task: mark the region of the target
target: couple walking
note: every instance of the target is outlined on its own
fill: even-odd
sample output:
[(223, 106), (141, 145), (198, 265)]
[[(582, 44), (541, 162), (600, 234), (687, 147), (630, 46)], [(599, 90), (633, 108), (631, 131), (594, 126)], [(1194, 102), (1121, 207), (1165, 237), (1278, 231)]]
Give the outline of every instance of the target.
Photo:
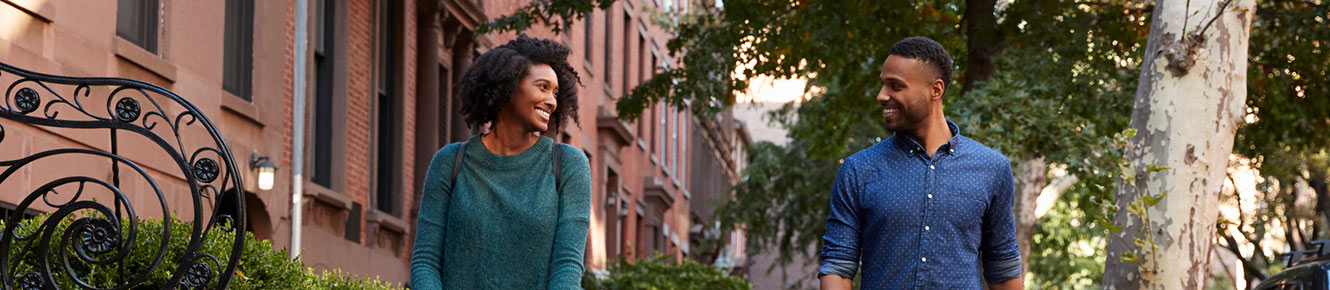
[[(566, 119), (576, 121), (579, 77), (567, 60), (569, 48), (554, 41), (521, 36), (478, 57), (458, 84), (464, 119), (474, 128), (488, 123), (487, 133), (444, 147), (436, 153), (426, 174), (411, 265), (412, 286), (417, 289), (579, 289), (583, 270), (583, 257), (590, 212), (590, 173), (588, 159), (577, 149), (538, 134), (558, 129)], [(1021, 289), (1021, 266), (1012, 214), (1013, 178), (1006, 156), (964, 136), (943, 114), (943, 96), (951, 80), (953, 63), (943, 46), (925, 37), (910, 37), (894, 44), (878, 75), (883, 85), (876, 98), (882, 108), (882, 119), (895, 135), (845, 159), (831, 190), (831, 205), (818, 274), (823, 289), (849, 289), (857, 272), (864, 289), (972, 289)]]

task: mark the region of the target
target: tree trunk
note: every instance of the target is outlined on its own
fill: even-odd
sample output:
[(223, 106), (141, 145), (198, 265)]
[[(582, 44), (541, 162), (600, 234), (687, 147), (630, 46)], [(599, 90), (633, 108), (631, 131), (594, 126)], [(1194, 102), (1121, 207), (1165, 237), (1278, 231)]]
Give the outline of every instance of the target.
[(1034, 158), (1027, 156), (1022, 156), (1018, 165), (1015, 183), (1015, 199), (1012, 210), (1017, 225), (1017, 240), (1021, 255), (1023, 269), (1029, 269), (1029, 258), (1032, 248), (1032, 240), (1033, 228), (1037, 220), (1036, 214), (1037, 200), (1047, 182), (1047, 166), (1043, 157)]
[(962, 83), (961, 95), (971, 90), (979, 82), (988, 80), (996, 68), (992, 58), (1003, 46), (1003, 37), (995, 18), (996, 0), (966, 0), (966, 5), (964, 13), (964, 22), (967, 44), (967, 62), (965, 72), (961, 79)]
[[(1139, 132), (1131, 139), (1128, 158), (1137, 178), (1134, 182), (1120, 181), (1117, 192), (1117, 205), (1121, 208), (1114, 217), (1114, 223), (1126, 228), (1110, 234), (1103, 285), (1107, 289), (1203, 289), (1208, 274), (1209, 254), (1215, 234), (1219, 198), (1236, 130), (1245, 107), (1249, 31), (1255, 6), (1254, 0), (1236, 0), (1226, 6), (1224, 1), (1208, 0), (1187, 1), (1163, 0), (1156, 6), (1130, 125)], [(1163, 199), (1152, 206), (1145, 206), (1145, 216), (1137, 216), (1128, 212), (1130, 204), (1145, 197), (1162, 195)], [(1150, 246), (1138, 247), (1133, 241), (1136, 237), (1153, 239), (1156, 249)], [(1139, 264), (1125, 262), (1121, 256), (1130, 252), (1140, 258)], [(1160, 172), (1146, 174), (1146, 169), (1151, 165), (1170, 168)]]

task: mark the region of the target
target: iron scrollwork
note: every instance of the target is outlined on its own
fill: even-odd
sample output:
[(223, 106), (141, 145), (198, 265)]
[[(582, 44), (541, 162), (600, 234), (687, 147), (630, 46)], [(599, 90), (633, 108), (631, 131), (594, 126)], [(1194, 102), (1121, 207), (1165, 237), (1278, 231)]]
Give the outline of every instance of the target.
[[(238, 266), (246, 235), (231, 231), (245, 228), (244, 199), (235, 195), (231, 203), (222, 203), (222, 195), (243, 193), (241, 172), (221, 134), (196, 106), (170, 91), (150, 83), (118, 78), (80, 78), (35, 73), (0, 62), (0, 84), (8, 83), (0, 107), (0, 148), (15, 148), (13, 144), (5, 144), (6, 126), (21, 124), (54, 132), (67, 129), (110, 134), (110, 144), (97, 144), (39, 151), (10, 160), (0, 159), (0, 198), (11, 202), (22, 198), (10, 216), (3, 217), (3, 230), (0, 234), (0, 279), (4, 289), (58, 289), (55, 276), (72, 281), (76, 289), (135, 289), (154, 285), (166, 289), (186, 287), (226, 289)], [(112, 169), (111, 179), (103, 175), (73, 174), (48, 180), (32, 179), (31, 169), (57, 158), (77, 158), (78, 162), (99, 162)], [(203, 241), (211, 235), (222, 235), (215, 228), (231, 234), (229, 257), (220, 257), (202, 252)], [(163, 152), (161, 160), (135, 160), (122, 155), (120, 140), (131, 137), (160, 148), (133, 148), (138, 159), (143, 152)], [(140, 212), (160, 215), (164, 225), (160, 232), (148, 232), (137, 227)], [(125, 271), (125, 261), (131, 254), (152, 257), (144, 271)], [(98, 266), (99, 271), (121, 271), (115, 281), (92, 281), (83, 276)], [(176, 212), (192, 213), (180, 218), (194, 222), (193, 228), (172, 228), (168, 220)], [(151, 274), (166, 272), (171, 277), (164, 285), (145, 284)], [(24, 211), (47, 211), (42, 220), (24, 222)], [(164, 190), (161, 182), (186, 185), (188, 192)], [(173, 240), (172, 231), (188, 231), (188, 241)], [(25, 176), (36, 189), (21, 188), (17, 176)], [(122, 181), (132, 176), (138, 187), (122, 187)], [(105, 112), (87, 106), (105, 99)], [(151, 248), (137, 246), (135, 241), (154, 241)], [(162, 265), (167, 256), (174, 260), (174, 269)], [(168, 204), (172, 200), (189, 200), (180, 204)]]

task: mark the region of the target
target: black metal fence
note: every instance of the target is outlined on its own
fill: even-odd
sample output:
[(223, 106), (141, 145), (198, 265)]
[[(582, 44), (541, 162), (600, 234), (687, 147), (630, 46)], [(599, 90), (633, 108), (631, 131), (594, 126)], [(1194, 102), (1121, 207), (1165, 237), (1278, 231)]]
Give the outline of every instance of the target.
[[(244, 217), (242, 173), (217, 128), (197, 107), (169, 90), (149, 83), (119, 78), (80, 78), (35, 73), (0, 62), (0, 85), (7, 84), (0, 108), (0, 154), (0, 176), (0, 200), (17, 203), (4, 219), (0, 243), (0, 278), (5, 289), (59, 289), (58, 279), (70, 280), (80, 289), (135, 289), (150, 286), (165, 288), (226, 288), (235, 272), (244, 246)], [(204, 239), (221, 232), (234, 233), (228, 256), (220, 257), (202, 252)], [(158, 219), (164, 221), (160, 231), (143, 232), (137, 225), (139, 219)], [(168, 219), (177, 213), (182, 220), (194, 221), (192, 228), (172, 228)], [(113, 281), (90, 281), (88, 276), (109, 273), (118, 278)], [(148, 256), (147, 264), (126, 265), (129, 256)], [(145, 284), (153, 275), (170, 277), (164, 285)], [(172, 231), (189, 231), (188, 240), (172, 239)], [(43, 213), (37, 221), (21, 222), (35, 210)], [(38, 134), (58, 141), (33, 142)], [(135, 246), (140, 241), (153, 241), (153, 247)], [(164, 264), (179, 265), (167, 270)], [(172, 256), (173, 263), (162, 262)]]

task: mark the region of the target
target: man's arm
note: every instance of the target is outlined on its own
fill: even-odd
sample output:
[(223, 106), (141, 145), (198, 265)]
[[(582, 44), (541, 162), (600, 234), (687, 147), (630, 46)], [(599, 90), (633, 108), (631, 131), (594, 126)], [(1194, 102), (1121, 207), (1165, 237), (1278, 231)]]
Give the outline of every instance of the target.
[[(847, 278), (842, 277), (837, 275), (823, 275), (820, 279), (820, 286), (822, 290), (851, 290), (852, 286), (852, 280)], [(992, 288), (990, 285), (990, 289), (996, 289)]]
[(983, 216), (982, 237), (980, 252), (983, 263), (983, 276), (990, 289), (1023, 289), (1022, 266), (1020, 250), (1016, 241), (1016, 229), (1012, 209), (1014, 201), (1014, 179), (1009, 164), (1003, 159), (990, 191), (992, 193), (990, 205)]
[[(1014, 278), (1001, 282), (987, 282), (987, 289), (994, 290), (1024, 290), (1023, 277), (1017, 276), (1019, 277)], [(823, 289), (827, 289), (824, 285)], [(848, 287), (843, 289), (849, 289)]]
[(860, 256), (860, 221), (857, 202), (860, 185), (856, 175), (852, 159), (847, 159), (839, 170), (831, 192), (830, 201), (830, 214), (826, 223), (826, 229), (818, 274), (823, 289), (850, 289), (851, 283), (850, 277), (854, 277), (858, 271)]

